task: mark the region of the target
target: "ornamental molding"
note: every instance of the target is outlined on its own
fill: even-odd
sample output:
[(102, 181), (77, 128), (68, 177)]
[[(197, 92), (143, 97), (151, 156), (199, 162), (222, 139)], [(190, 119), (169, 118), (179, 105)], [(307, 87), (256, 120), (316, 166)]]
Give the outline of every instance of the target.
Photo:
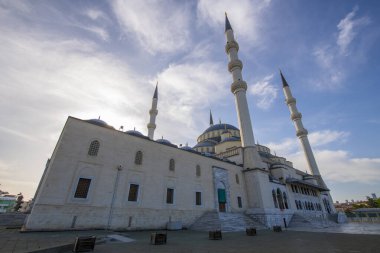
[(246, 91), (247, 89), (247, 84), (246, 82), (241, 80), (236, 80), (238, 81), (234, 81), (231, 85), (231, 92), (234, 94), (241, 90)]
[(239, 46), (237, 42), (233, 40), (234, 41), (227, 42), (226, 47), (225, 45), (225, 50), (227, 54), (229, 53), (230, 49), (235, 48), (237, 52), (239, 50)]
[(231, 71), (231, 74), (234, 69), (239, 68), (241, 70), (242, 70), (243, 66), (242, 62), (238, 59), (237, 60), (233, 60), (228, 63), (228, 69), (230, 73)]

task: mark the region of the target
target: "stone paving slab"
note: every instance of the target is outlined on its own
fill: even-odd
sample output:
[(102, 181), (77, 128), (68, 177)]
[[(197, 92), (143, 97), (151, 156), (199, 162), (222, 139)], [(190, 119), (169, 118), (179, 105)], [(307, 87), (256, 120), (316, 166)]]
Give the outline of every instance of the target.
[(151, 245), (149, 241), (151, 232), (147, 231), (143, 232), (132, 232), (125, 235), (137, 241), (129, 243), (121, 243), (97, 245), (94, 251), (96, 253), (133, 252), (146, 252), (169, 253), (173, 252), (189, 253), (198, 252), (203, 253), (207, 252), (230, 253), (234, 252), (245, 253), (257, 252), (260, 253), (297, 253), (305, 252), (312, 253), (336, 253), (340, 252), (357, 253), (380, 253), (380, 235), (363, 235), (347, 234), (325, 233), (316, 233), (293, 231), (274, 232), (269, 230), (259, 230), (257, 236), (246, 236), (244, 232), (235, 232), (223, 233), (223, 240), (208, 240), (208, 232), (184, 231), (168, 231), (167, 235), (168, 237), (166, 245)]
[[(347, 224), (334, 229), (322, 229), (320, 230), (303, 228), (303, 231), (295, 231), (295, 229), (291, 229), (278, 233), (268, 230), (259, 230), (257, 236), (250, 237), (246, 236), (244, 232), (229, 232), (223, 233), (223, 239), (219, 241), (214, 241), (208, 240), (208, 232), (184, 231), (167, 231), (168, 241), (167, 245), (150, 245), (150, 235), (153, 231), (118, 232), (101, 230), (83, 231), (45, 232), (36, 232), (20, 233), (19, 230), (0, 228), (0, 253), (15, 253), (28, 252), (66, 245), (58, 251), (53, 249), (43, 252), (71, 252), (72, 247), (67, 245), (73, 244), (77, 236), (96, 236), (104, 244), (97, 244), (94, 252), (100, 253), (105, 252), (185, 252), (237, 252), (241, 253), (250, 252), (283, 252), (296, 253), (300, 252), (317, 253), (321, 252), (334, 253), (342, 252), (355, 253), (361, 252), (380, 253), (380, 224)], [(131, 242), (121, 242), (118, 240), (109, 240), (108, 235), (118, 235), (135, 240)]]

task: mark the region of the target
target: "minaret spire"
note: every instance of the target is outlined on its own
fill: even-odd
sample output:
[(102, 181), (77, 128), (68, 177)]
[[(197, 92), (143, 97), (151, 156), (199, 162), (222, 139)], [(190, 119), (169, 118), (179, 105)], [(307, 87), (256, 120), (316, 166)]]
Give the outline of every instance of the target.
[(211, 109), (210, 111), (210, 126), (214, 125), (213, 124), (213, 119)]
[(148, 135), (149, 139), (153, 140), (154, 135), (154, 131), (156, 127), (155, 120), (158, 113), (157, 107), (158, 99), (158, 83), (157, 81), (152, 101), (152, 106), (149, 112), (150, 116), (150, 120), (148, 124), (147, 125), (148, 131)]
[(226, 11), (225, 14), (225, 32), (228, 30), (232, 30), (231, 24), (230, 24)]
[(290, 111), (292, 122), (293, 120), (296, 130), (296, 134), (300, 141), (305, 154), (308, 166), (312, 174), (316, 179), (319, 185), (325, 188), (327, 188), (321, 176), (310, 144), (308, 138), (308, 131), (304, 127), (302, 121), (302, 114), (298, 110), (296, 104), (296, 100), (292, 94), (289, 86), (281, 71), (280, 73), (283, 85), (283, 89), (285, 96), (285, 101)]
[(247, 84), (243, 79), (242, 74), (243, 63), (239, 60), (238, 55), (239, 45), (235, 40), (233, 31), (226, 13), (225, 34), (227, 42), (225, 49), (229, 59), (228, 68), (229, 72), (232, 74), (233, 82), (231, 85), (231, 91), (234, 95), (238, 116), (242, 146), (244, 149), (244, 168), (248, 169), (261, 168), (259, 169), (267, 168), (266, 164), (262, 162), (261, 158), (258, 153), (257, 148), (255, 144), (251, 121), (247, 100), (246, 96)]

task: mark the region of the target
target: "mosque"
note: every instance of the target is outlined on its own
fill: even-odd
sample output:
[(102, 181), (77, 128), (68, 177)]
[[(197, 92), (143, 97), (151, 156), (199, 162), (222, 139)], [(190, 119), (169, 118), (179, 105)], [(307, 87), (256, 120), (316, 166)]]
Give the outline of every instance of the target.
[(175, 228), (186, 228), (198, 230), (221, 229), (225, 231), (237, 231), (249, 226), (268, 228), (276, 225), (286, 227), (299, 222), (311, 226), (321, 222), (326, 226), (336, 214), (330, 192), (321, 176), (308, 139), (308, 133), (302, 123), (302, 116), (297, 107), (289, 86), (281, 72), (285, 100), (305, 155), (310, 173), (303, 172), (308, 168), (294, 168), (292, 163), (284, 158), (272, 154), (269, 148), (255, 143), (246, 95), (247, 85), (242, 76), (243, 63), (238, 58), (239, 45), (235, 39), (233, 30), (226, 14), (225, 29), (226, 42), (225, 50), (229, 60), (228, 69), (232, 76), (231, 91), (235, 98), (239, 127), (224, 123), (214, 124), (210, 111), (210, 125), (197, 139), (197, 143), (193, 148), (186, 146), (179, 147), (165, 139), (154, 140), (155, 122), (157, 116), (158, 90), (157, 85), (153, 97), (147, 136), (134, 130), (124, 132), (116, 129), (99, 119), (84, 120), (68, 117), (52, 155), (47, 164), (37, 190), (33, 208), (24, 226), (25, 230), (116, 229), (127, 230)]

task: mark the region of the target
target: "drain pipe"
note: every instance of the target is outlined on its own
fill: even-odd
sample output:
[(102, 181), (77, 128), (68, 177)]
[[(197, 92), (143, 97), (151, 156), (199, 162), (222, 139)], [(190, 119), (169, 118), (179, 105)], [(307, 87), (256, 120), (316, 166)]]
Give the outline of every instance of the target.
[(117, 168), (117, 173), (115, 181), (113, 193), (111, 202), (107, 225), (106, 230), (109, 230), (111, 224), (113, 212), (114, 202), (116, 197), (116, 193), (119, 179), (120, 173), (122, 169), (122, 167), (120, 164)]

